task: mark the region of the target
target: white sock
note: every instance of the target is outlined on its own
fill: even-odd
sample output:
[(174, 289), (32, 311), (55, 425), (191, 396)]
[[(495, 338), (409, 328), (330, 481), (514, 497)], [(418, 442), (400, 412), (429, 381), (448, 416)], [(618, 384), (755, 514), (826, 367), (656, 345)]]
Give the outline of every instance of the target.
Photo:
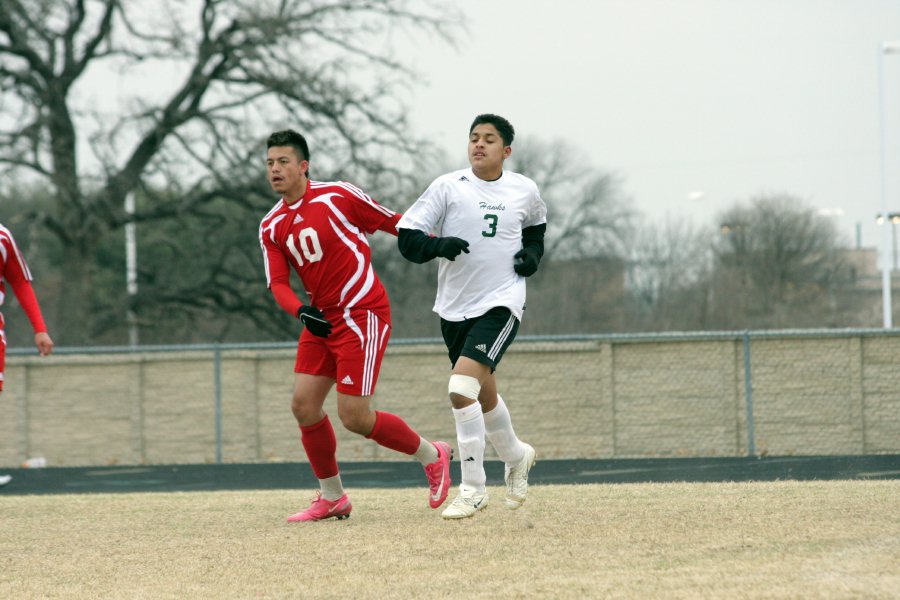
[(339, 474), (329, 478), (319, 480), (321, 496), (327, 500), (331, 501), (335, 501), (344, 495), (344, 491), (340, 475)]
[(438, 453), (436, 448), (433, 443), (420, 436), (420, 444), (418, 449), (413, 455), (424, 467), (438, 460)]
[(486, 488), (486, 476), (484, 468), (485, 426), (480, 403), (476, 402), (461, 409), (452, 409), (456, 424), (458, 447), (460, 455), (461, 475), (461, 484), (483, 492)]
[(486, 436), (494, 448), (499, 458), (507, 464), (516, 464), (523, 458), (525, 447), (517, 437), (512, 426), (510, 414), (501, 396), (497, 393), (497, 406), (489, 412), (483, 414), (483, 418)]

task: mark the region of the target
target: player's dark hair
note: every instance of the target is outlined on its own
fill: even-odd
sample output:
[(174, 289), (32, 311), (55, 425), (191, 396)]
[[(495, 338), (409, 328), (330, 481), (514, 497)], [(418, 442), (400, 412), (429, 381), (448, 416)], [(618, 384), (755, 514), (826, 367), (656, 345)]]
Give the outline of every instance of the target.
[(477, 116), (471, 124), (469, 133), (471, 134), (475, 127), (481, 124), (485, 123), (494, 125), (503, 140), (505, 146), (510, 146), (513, 142), (515, 134), (514, 128), (510, 122), (501, 116), (493, 114), (482, 114)]
[[(293, 148), (299, 159), (309, 161), (309, 150), (307, 142), (303, 135), (291, 129), (278, 131), (271, 134), (268, 138), (266, 144), (267, 149), (276, 146), (289, 146)], [(308, 169), (305, 175), (309, 177)]]

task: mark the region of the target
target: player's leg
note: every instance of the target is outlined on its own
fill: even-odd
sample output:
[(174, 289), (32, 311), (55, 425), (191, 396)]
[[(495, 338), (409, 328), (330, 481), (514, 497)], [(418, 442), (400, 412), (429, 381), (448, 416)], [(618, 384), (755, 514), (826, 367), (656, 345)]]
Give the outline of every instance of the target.
[(420, 447), (425, 446), (424, 455), (427, 464), (437, 459), (437, 452), (433, 445), (422, 439), (401, 417), (389, 412), (372, 410), (370, 406), (370, 397), (347, 394), (338, 391), (338, 412), (342, 423), (348, 430), (372, 440), (382, 446), (407, 455), (414, 456), (419, 452)]
[[(491, 443), (500, 458), (505, 463), (506, 506), (511, 509), (519, 508), (524, 503), (527, 492), (528, 474), (535, 461), (535, 453), (534, 448), (520, 440), (515, 433), (508, 408), (498, 392), (494, 372), (517, 334), (519, 322), (506, 308), (496, 308), (485, 315), (483, 322), (478, 324), (470, 335), (480, 339), (480, 344), (487, 349), (488, 358), (492, 361), (491, 373), (483, 378), (478, 400), (482, 407), (486, 439)], [(493, 338), (494, 330), (501, 332)]]
[(516, 435), (508, 408), (497, 390), (495, 374), (491, 374), (484, 380), (479, 397), (479, 401), (482, 406), (487, 441), (491, 443), (500, 459), (507, 464), (515, 464), (521, 461), (525, 453), (525, 445)]
[(445, 519), (457, 519), (470, 517), (487, 506), (489, 498), (486, 488), (486, 476), (484, 468), (485, 431), (481, 405), (478, 401), (481, 380), (489, 374), (490, 368), (467, 357), (459, 357), (454, 364), (448, 387), (456, 429), (458, 446), (460, 454), (461, 478), (458, 495), (442, 514)]
[[(519, 440), (514, 431), (508, 410), (498, 394), (493, 373), (518, 331), (519, 321), (508, 309), (498, 306), (468, 324), (464, 342), (454, 339), (453, 327), (445, 328), (445, 340), (451, 350), (451, 360), (454, 360), (454, 351), (458, 351), (459, 357), (454, 364), (454, 374), (477, 377), (477, 390), (474, 384), (469, 392), (477, 391), (475, 402), (451, 393), (459, 437), (468, 434), (467, 442), (460, 441), (461, 465), (470, 465), (469, 474), (463, 473), (460, 501), (465, 501), (461, 517), (475, 511), (465, 510), (472, 501), (465, 492), (470, 496), (473, 486), (476, 493), (483, 488), (484, 475), (483, 462), (484, 438), (490, 441), (505, 464), (507, 488), (507, 507), (516, 508), (523, 502), (527, 488), (528, 471), (534, 462), (534, 450)], [(467, 443), (475, 453), (480, 450), (481, 462), (475, 454), (473, 461), (463, 448)], [(478, 441), (474, 440), (478, 427), (482, 433)], [(510, 502), (515, 499), (515, 506)]]
[(5, 367), (6, 345), (6, 341), (3, 315), (0, 313), (0, 393), (3, 389)]
[(491, 375), (482, 390), (492, 388), (493, 409), (484, 413), (485, 430), (487, 439), (492, 445), (505, 466), (506, 497), (505, 502), (507, 508), (514, 510), (520, 507), (525, 501), (528, 485), (528, 475), (536, 460), (536, 453), (533, 447), (518, 438), (513, 427), (509, 411), (502, 397), (497, 393), (494, 375)]
[(320, 481), (322, 495), (329, 500), (335, 500), (344, 494), (336, 458), (336, 439), (332, 423), (323, 409), (325, 399), (335, 381), (325, 376), (299, 373), (295, 377), (295, 384), (291, 407), (301, 432), (301, 440), (312, 469)]
[(417, 433), (398, 415), (385, 411), (371, 409), (370, 398), (374, 392), (391, 327), (374, 313), (364, 310), (351, 310), (336, 327), (332, 335), (338, 336), (330, 344), (335, 356), (337, 371), (338, 413), (342, 423), (347, 429), (374, 441), (382, 446), (416, 458), (424, 467), (429, 483), (429, 503), (433, 509), (441, 505), (446, 498), (450, 484), (449, 462), (452, 458), (452, 448), (445, 442), (431, 442)]
[(331, 518), (343, 519), (349, 516), (352, 506), (344, 491), (336, 458), (336, 439), (333, 427), (323, 408), (325, 400), (334, 383), (334, 367), (326, 347), (304, 329), (298, 348), (298, 354), (295, 366), (296, 371), (291, 409), (300, 429), (301, 441), (312, 469), (319, 482), (320, 489), (309, 508), (289, 517), (288, 522), (313, 521)]
[[(3, 375), (5, 368), (5, 355), (6, 345), (5, 334), (3, 328), (3, 318), (0, 314), (0, 393), (2, 393), (3, 385)], [(10, 482), (13, 476), (8, 475), (0, 475), (0, 487), (4, 486)]]
[(484, 452), (486, 435), (484, 413), (495, 408), (496, 387), (491, 375), (506, 349), (514, 338), (518, 328), (518, 321), (507, 308), (497, 307), (479, 317), (461, 322), (442, 321), (442, 331), (453, 368), (448, 389), (455, 419), (460, 455), (462, 478), (459, 496), (443, 515), (447, 518), (462, 518), (470, 516), (487, 505), (486, 476), (484, 470)]

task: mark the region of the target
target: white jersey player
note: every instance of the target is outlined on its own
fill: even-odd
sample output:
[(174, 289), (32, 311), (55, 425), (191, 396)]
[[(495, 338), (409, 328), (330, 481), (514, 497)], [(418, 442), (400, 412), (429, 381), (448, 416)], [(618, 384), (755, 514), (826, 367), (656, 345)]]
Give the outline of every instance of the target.
[(514, 257), (523, 247), (523, 230), (546, 224), (546, 208), (533, 181), (519, 174), (506, 171), (496, 180), (486, 181), (479, 178), (471, 167), (443, 175), (434, 181), (416, 202), (404, 214), (399, 227), (433, 233), (440, 238), (455, 237), (468, 242), (467, 253), (450, 260), (440, 261), (438, 268), (438, 285), (434, 311), (442, 318), (449, 321), (460, 321), (480, 316), (492, 308), (500, 306), (508, 308), (515, 317), (521, 321), (526, 297), (525, 279), (514, 270)]
[(535, 450), (516, 436), (507, 407), (497, 392), (494, 371), (515, 336), (525, 308), (526, 294), (525, 278), (535, 274), (543, 254), (543, 241), (546, 228), (546, 207), (533, 180), (503, 169), (503, 163), (511, 154), (514, 129), (504, 117), (485, 113), (476, 117), (470, 128), (468, 154), (471, 167), (440, 176), (403, 215), (398, 224), (400, 252), (408, 259), (419, 264), (439, 257), (438, 284), (434, 310), (441, 318), (441, 327), (452, 367), (448, 390), (455, 418), (462, 476), (459, 495), (441, 514), (445, 519), (469, 518), (489, 503), (483, 462), (486, 437), (490, 441), (505, 464), (506, 506), (515, 510), (525, 501), (528, 474), (535, 461)]

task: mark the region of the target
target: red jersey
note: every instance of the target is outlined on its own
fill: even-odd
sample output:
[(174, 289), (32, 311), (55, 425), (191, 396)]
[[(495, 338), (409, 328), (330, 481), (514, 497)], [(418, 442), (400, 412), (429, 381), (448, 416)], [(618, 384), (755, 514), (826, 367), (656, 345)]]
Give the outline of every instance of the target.
[[(0, 306), (5, 300), (6, 289), (5, 282), (9, 282), (18, 300), (30, 321), (36, 333), (47, 331), (40, 309), (31, 285), (32, 276), (23, 256), (15, 242), (11, 232), (5, 227), (0, 224)], [(2, 316), (0, 316), (0, 327), (4, 326)]]
[(321, 310), (359, 308), (371, 310), (384, 320), (390, 322), (388, 294), (372, 268), (370, 247), (366, 235), (380, 229), (396, 235), (396, 225), (401, 215), (377, 203), (358, 188), (346, 182), (326, 182), (308, 181), (306, 192), (299, 201), (287, 205), (283, 197), (261, 221), (259, 235), (264, 260), (267, 283), (284, 309), (294, 315), (301, 304), (292, 293), (288, 300), (275, 288), (285, 285), (289, 287), (290, 267), (298, 274), (312, 304)]

